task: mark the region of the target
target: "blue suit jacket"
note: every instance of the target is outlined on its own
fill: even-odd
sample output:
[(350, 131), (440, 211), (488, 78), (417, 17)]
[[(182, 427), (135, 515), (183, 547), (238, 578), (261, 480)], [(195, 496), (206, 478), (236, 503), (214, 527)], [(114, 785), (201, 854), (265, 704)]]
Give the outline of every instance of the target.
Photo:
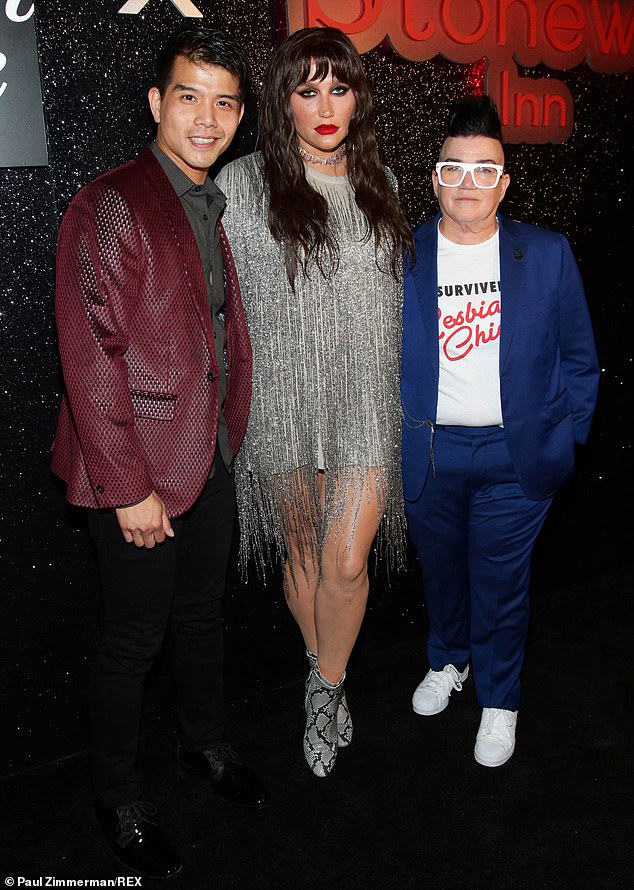
[[(499, 216), (501, 291), (500, 382), (503, 421), (509, 452), (521, 486), (528, 497), (540, 500), (550, 496), (573, 471), (574, 443), (586, 441), (595, 404), (599, 371), (591, 324), (581, 279), (567, 239), (559, 234)], [(416, 261), (414, 268), (406, 271), (403, 322), (402, 393), (403, 415), (403, 479), (405, 499), (412, 501), (419, 497), (428, 474), (430, 462), (430, 435), (436, 420), (439, 367), (437, 277), (438, 216), (415, 229)]]

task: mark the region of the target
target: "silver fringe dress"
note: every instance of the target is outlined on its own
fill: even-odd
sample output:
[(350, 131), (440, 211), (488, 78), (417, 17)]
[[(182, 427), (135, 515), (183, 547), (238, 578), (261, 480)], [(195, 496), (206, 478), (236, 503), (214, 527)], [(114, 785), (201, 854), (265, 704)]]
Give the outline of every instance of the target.
[[(230, 163), (220, 173), (216, 182), (228, 198), (223, 220), (236, 264), (253, 352), (253, 393), (247, 435), (236, 461), (236, 484), (241, 534), (240, 555), (243, 568), (253, 555), (261, 571), (277, 556), (285, 557), (284, 533), (294, 534), (304, 548), (310, 547), (317, 562), (323, 541), (333, 532), (344, 547), (352, 534), (358, 509), (367, 493), (370, 474), (376, 482), (382, 518), (377, 539), (379, 552), (387, 557), (389, 567), (400, 567), (404, 560), (405, 530), (400, 469), (400, 374), (402, 283), (389, 272), (389, 260), (381, 251), (377, 254), (347, 177), (333, 177), (306, 166), (307, 181), (328, 201), (329, 223), (339, 249), (338, 265), (326, 278), (314, 263), (305, 275), (299, 270), (293, 294), (287, 278), (281, 246), (270, 235), (267, 220), (268, 206), (261, 170), (261, 155), (257, 153)], [(316, 479), (320, 468), (325, 470), (325, 508), (322, 513)]]

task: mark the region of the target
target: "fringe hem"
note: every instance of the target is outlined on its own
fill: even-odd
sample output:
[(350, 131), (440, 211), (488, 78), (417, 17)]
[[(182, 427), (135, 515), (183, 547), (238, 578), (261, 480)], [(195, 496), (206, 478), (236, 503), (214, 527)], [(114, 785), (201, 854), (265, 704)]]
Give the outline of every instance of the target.
[(242, 575), (246, 580), (248, 563), (253, 559), (260, 580), (266, 584), (266, 571), (289, 557), (285, 541), (295, 540), (300, 550), (310, 555), (314, 565), (320, 565), (324, 542), (333, 535), (343, 549), (349, 546), (354, 535), (359, 510), (365, 497), (370, 503), (373, 485), (377, 493), (377, 516), (378, 530), (374, 545), (378, 560), (385, 560), (388, 576), (405, 568), (406, 526), (402, 500), (400, 478), (380, 467), (342, 467), (324, 471), (324, 505), (318, 485), (319, 470), (309, 465), (280, 474), (266, 476), (237, 464), (236, 468), (240, 530), (239, 562)]

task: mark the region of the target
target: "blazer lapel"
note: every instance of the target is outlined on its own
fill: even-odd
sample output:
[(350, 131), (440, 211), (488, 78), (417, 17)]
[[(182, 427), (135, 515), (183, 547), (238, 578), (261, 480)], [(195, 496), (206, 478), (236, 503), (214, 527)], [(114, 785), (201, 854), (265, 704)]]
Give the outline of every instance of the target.
[(193, 231), (176, 193), (148, 145), (137, 159), (143, 166), (146, 177), (154, 191), (155, 195), (165, 214), (178, 246), (179, 260), (187, 282), (188, 289), (204, 330), (210, 351), (214, 354), (213, 336), (207, 289), (197, 244)]
[(499, 214), (500, 234), (499, 238), (501, 293), (501, 323), (499, 368), (502, 373), (516, 328), (519, 307), (525, 300), (525, 292), (527, 284), (526, 274), (529, 249), (525, 241), (517, 232), (511, 221)]
[(419, 232), (419, 237), (416, 243), (416, 262), (413, 273), (419, 308), (429, 356), (435, 381), (438, 379), (439, 367), (438, 327), (437, 270), (437, 247), (438, 241), (437, 226), (440, 215), (438, 214), (435, 219), (429, 221)]

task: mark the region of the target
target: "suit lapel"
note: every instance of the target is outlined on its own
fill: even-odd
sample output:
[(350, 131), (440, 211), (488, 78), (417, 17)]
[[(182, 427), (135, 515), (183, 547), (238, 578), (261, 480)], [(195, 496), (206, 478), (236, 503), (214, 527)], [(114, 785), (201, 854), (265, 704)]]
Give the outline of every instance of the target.
[(440, 214), (434, 219), (428, 222), (419, 232), (419, 237), (416, 242), (416, 262), (413, 272), (417, 298), (429, 356), (435, 380), (438, 380), (439, 366), (438, 327), (437, 270), (437, 247), (438, 241), (437, 226)]
[(519, 306), (526, 301), (528, 246), (511, 221), (500, 215), (499, 217), (500, 231), (499, 243), (500, 255), (501, 303), (500, 372), (503, 370), (518, 321)]
[(164, 213), (177, 244), (179, 263), (186, 279), (189, 292), (203, 327), (210, 351), (214, 351), (208, 295), (198, 248), (195, 237), (179, 198), (151, 149), (147, 146), (138, 158), (144, 173)]

